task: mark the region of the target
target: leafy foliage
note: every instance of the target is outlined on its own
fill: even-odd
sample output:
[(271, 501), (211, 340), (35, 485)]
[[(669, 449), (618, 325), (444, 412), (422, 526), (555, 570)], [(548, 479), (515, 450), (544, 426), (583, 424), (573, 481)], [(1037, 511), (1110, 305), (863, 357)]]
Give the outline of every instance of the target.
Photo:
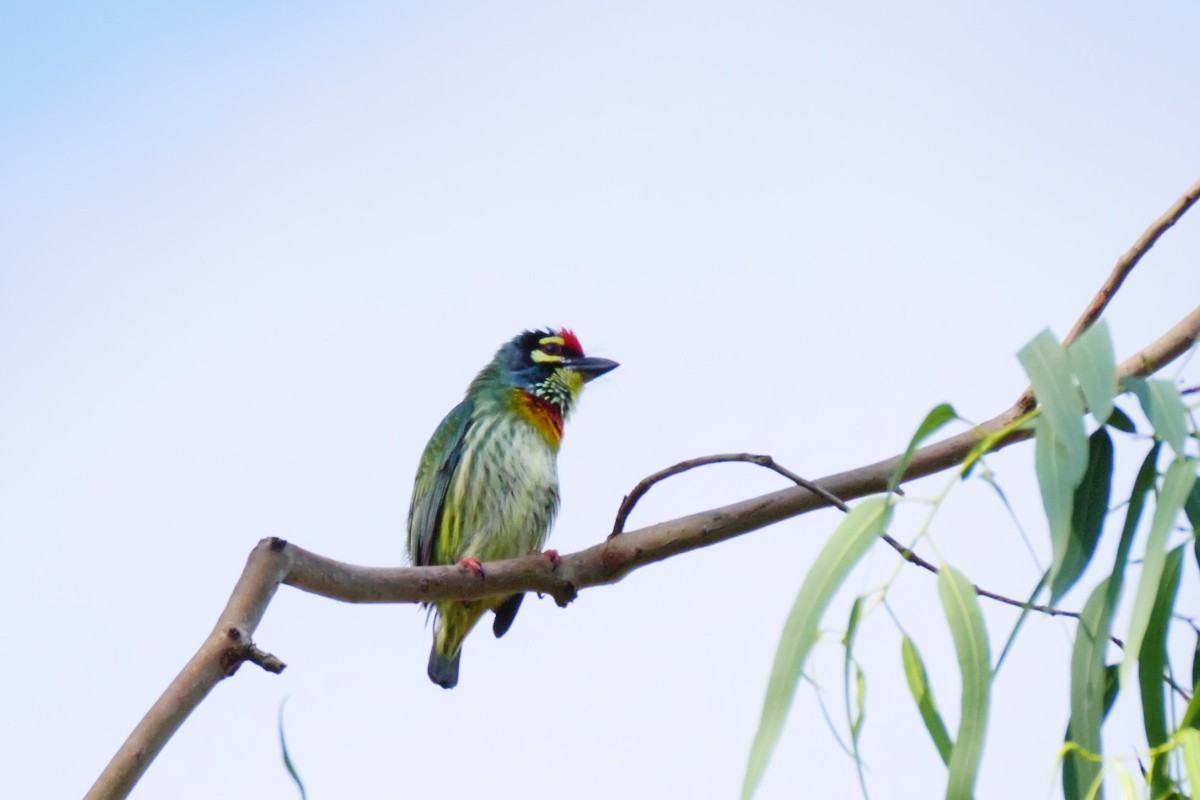
[[(970, 477), (993, 446), (1018, 428), (1032, 425), (1036, 435), (1034, 464), (1046, 517), (1052, 564), (1024, 607), (1022, 622), (1047, 587), (1051, 607), (1096, 571), (1095, 556), (1106, 534), (1119, 535), (1111, 571), (1095, 578), (1077, 622), (1070, 662), (1070, 711), (1062, 760), (1062, 787), (1067, 800), (1103, 797), (1105, 777), (1129, 797), (1186, 798), (1200, 793), (1200, 627), (1193, 625), (1196, 637), (1190, 688), (1179, 687), (1170, 660), (1172, 634), (1178, 631), (1176, 605), (1186, 551), (1190, 545), (1200, 566), (1200, 491), (1195, 424), (1176, 384), (1164, 379), (1128, 379), (1120, 386), (1108, 325), (1100, 321), (1065, 349), (1049, 331), (1042, 331), (1017, 355), (1031, 381), (1038, 407), (1005, 428), (985, 436), (963, 465), (961, 476)], [(901, 665), (920, 718), (948, 772), (946, 798), (972, 799), (985, 742), (994, 671), (977, 589), (952, 565), (938, 567), (938, 592), (952, 633), (962, 684), (959, 727), (953, 739), (934, 699), (934, 688), (916, 642), (901, 630)], [(890, 502), (876, 497), (855, 508), (834, 533), (804, 581), (780, 643), (742, 791), (743, 800), (754, 795), (777, 741), (825, 609), (852, 569), (884, 531), (892, 515)], [(857, 597), (843, 642), (846, 710), (855, 762), (866, 794), (860, 736), (865, 718), (866, 676), (851, 652), (864, 615), (883, 602), (868, 603)], [(1140, 698), (1146, 738), (1138, 770), (1103, 752), (1103, 724), (1118, 697)], [(941, 403), (925, 416), (894, 470), (888, 488), (893, 502), (931, 502), (932, 518), (954, 483), (932, 502), (893, 496), (919, 445), (959, 416), (951, 405)], [(1131, 487), (1124, 491), (1113, 480), (1121, 448), (1145, 453)], [(1155, 436), (1150, 451), (1129, 412), (1128, 394), (1135, 397)], [(1127, 582), (1135, 582), (1123, 642), (1113, 632)], [(1005, 496), (987, 466), (981, 476)], [(1007, 653), (1022, 627), (1018, 621), (1003, 652)], [(1147, 506), (1153, 509), (1149, 526), (1140, 526)], [(915, 534), (918, 541), (928, 533), (929, 522)], [(877, 591), (885, 598), (890, 582)], [(1110, 511), (1114, 492), (1119, 504)]]

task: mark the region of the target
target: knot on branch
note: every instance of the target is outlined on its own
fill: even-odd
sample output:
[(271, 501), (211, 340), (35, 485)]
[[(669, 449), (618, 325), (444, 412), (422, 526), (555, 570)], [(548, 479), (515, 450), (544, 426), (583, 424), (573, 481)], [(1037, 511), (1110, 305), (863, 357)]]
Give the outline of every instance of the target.
[(560, 608), (565, 608), (578, 597), (577, 586), (571, 581), (564, 579), (552, 593), (552, 597)]
[(226, 677), (231, 676), (240, 668), (241, 664), (247, 661), (254, 663), (270, 673), (279, 674), (286, 668), (286, 664), (275, 656), (257, 647), (248, 636), (235, 626), (231, 626), (226, 632), (226, 636), (230, 643), (220, 654), (219, 661), (222, 670)]

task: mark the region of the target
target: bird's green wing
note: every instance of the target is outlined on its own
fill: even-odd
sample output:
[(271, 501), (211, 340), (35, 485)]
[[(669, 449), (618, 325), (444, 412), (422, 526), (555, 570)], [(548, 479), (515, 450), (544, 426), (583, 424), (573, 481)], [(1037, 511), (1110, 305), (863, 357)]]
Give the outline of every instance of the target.
[(417, 473), (409, 516), (408, 551), (413, 564), (418, 567), (436, 564), (437, 540), (440, 531), (443, 508), (452, 476), (461, 458), (464, 438), (470, 427), (474, 403), (467, 398), (452, 410), (441, 423), (424, 450)]

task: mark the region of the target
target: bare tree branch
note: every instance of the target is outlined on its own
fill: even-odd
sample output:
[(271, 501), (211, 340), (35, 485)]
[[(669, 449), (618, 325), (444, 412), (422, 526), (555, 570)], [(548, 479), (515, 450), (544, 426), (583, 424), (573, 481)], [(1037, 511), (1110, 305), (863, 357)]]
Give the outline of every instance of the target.
[[(92, 787), (85, 800), (125, 798), (172, 735), (219, 681), (232, 674), (247, 660), (275, 673), (283, 670), (283, 662), (255, 646), (251, 638), (280, 583), (329, 598), (358, 603), (393, 603), (475, 598), (529, 591), (550, 594), (564, 607), (582, 588), (615, 583), (637, 568), (830, 505), (845, 507), (839, 498), (852, 499), (884, 490), (902, 455), (809, 483), (762, 456), (759, 461), (801, 485), (618, 535), (633, 504), (655, 481), (651, 476), (626, 497), (608, 541), (554, 561), (541, 554), (489, 564), (483, 576), (461, 566), (378, 568), (351, 565), (313, 554), (278, 538), (264, 539), (256, 546), (219, 620), (205, 642), (136, 727)], [(1002, 430), (1034, 406), (1029, 390), (1011, 408), (973, 430), (918, 449), (903, 478), (910, 481), (960, 464), (983, 438)], [(1069, 344), (1099, 315), (1141, 257), (1200, 197), (1199, 181), (1157, 220), (1122, 258), (1066, 339)], [(1200, 335), (1200, 306), (1160, 338), (1119, 366), (1121, 378), (1153, 373), (1188, 350)], [(738, 456), (711, 456), (671, 467), (661, 477), (720, 460), (755, 460)], [(905, 559), (936, 573), (936, 567), (886, 536)], [(998, 449), (1033, 436), (1030, 430), (1014, 429), (992, 448)], [(985, 596), (1024, 607), (1022, 603), (981, 591)], [(1046, 613), (1073, 613), (1041, 608)]]
[[(518, 592), (550, 593), (561, 606), (570, 602), (580, 589), (615, 583), (638, 568), (831, 505), (830, 497), (851, 499), (886, 490), (889, 478), (902, 457), (898, 456), (815, 481), (820, 493), (798, 486), (628, 532), (587, 549), (564, 556), (555, 566), (542, 554), (488, 564), (483, 577), (461, 566), (387, 568), (354, 566), (317, 555), (277, 538), (264, 539), (255, 547), (212, 633), (133, 731), (85, 797), (90, 800), (126, 797), (168, 740), (217, 683), (248, 659), (269, 669), (283, 664), (254, 647), (251, 638), (280, 583), (333, 599), (358, 603), (395, 603), (474, 598)], [(1018, 404), (978, 427), (917, 450), (904, 477), (908, 481), (942, 471), (961, 463), (983, 437), (1001, 430), (1024, 412)], [(1123, 363), (1118, 370), (1121, 378), (1151, 374), (1187, 351), (1200, 335), (1200, 306), (1159, 339)], [(996, 445), (996, 450), (1033, 436), (1031, 430), (1014, 430)]]
[[(1063, 341), (1064, 346), (1070, 345), (1092, 324), (1099, 318), (1128, 275), (1164, 233), (1172, 227), (1200, 198), (1200, 181), (1196, 181), (1183, 195), (1179, 197), (1165, 213), (1152, 223), (1142, 235), (1118, 260), (1113, 270), (1069, 332)], [(1026, 411), (1032, 409), (1035, 403), (1031, 386), (1019, 398), (1016, 404)]]

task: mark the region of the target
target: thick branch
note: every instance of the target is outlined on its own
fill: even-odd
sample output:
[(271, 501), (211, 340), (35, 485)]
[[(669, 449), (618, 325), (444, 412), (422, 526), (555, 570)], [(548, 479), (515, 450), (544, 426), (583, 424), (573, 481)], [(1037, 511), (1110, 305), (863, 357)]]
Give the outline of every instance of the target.
[[(355, 566), (319, 556), (276, 538), (265, 539), (254, 549), (226, 607), (208, 639), (145, 716), (88, 793), (88, 800), (125, 797), (171, 736), (213, 687), (247, 659), (271, 668), (283, 664), (253, 646), (251, 637), (281, 582), (329, 598), (358, 603), (393, 603), (475, 598), (524, 591), (551, 594), (561, 606), (569, 603), (580, 589), (615, 583), (637, 568), (725, 540), (831, 504), (826, 496), (798, 486), (628, 532), (585, 550), (562, 557), (556, 567), (542, 554), (488, 564), (484, 577), (458, 566), (383, 568)], [(1023, 413), (1019, 404), (972, 430), (917, 450), (904, 480), (927, 476), (960, 464), (983, 437), (1000, 430)], [(1199, 307), (1158, 340), (1119, 366), (1122, 378), (1150, 374), (1184, 353), (1200, 335)], [(814, 482), (834, 497), (852, 499), (884, 490), (901, 457), (897, 456)], [(1015, 430), (996, 446), (996, 450), (1032, 436), (1029, 430)]]

